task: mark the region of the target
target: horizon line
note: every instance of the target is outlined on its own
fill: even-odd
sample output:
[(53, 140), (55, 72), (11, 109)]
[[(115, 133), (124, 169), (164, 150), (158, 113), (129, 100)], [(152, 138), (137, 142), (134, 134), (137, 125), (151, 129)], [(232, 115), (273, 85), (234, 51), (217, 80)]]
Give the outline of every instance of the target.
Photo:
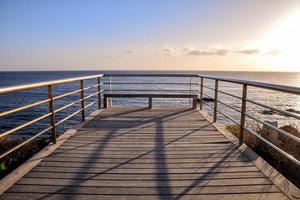
[(92, 69), (81, 70), (77, 69), (79, 70), (0, 70), (0, 72), (81, 72), (88, 71), (92, 72), (101, 71), (120, 71), (118, 72), (127, 71), (152, 71), (156, 72), (165, 71), (175, 72), (177, 71), (196, 72), (247, 72), (254, 73), (252, 72), (259, 73), (300, 73), (300, 71), (254, 71), (240, 70), (242, 71), (236, 70), (184, 70), (180, 69), (166, 70), (146, 70), (126, 69), (111, 69), (113, 70), (105, 69), (100, 70)]

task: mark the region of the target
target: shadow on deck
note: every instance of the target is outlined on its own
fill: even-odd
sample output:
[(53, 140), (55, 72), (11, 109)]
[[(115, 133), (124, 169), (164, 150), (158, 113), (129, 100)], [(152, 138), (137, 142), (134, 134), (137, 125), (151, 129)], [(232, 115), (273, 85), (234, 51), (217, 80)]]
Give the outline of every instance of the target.
[(106, 109), (80, 129), (49, 156), (42, 161), (1, 196), (0, 199), (112, 199), (226, 199), (288, 199), (269, 179), (222, 134), (196, 110), (188, 108), (164, 108), (158, 107), (150, 110), (145, 108), (116, 108)]

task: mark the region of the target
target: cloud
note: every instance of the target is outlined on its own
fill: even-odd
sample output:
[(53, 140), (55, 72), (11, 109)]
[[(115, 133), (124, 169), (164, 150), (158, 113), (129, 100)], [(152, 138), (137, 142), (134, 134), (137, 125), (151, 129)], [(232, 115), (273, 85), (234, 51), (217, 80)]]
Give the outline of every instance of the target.
[(265, 53), (267, 55), (273, 56), (281, 54), (282, 52), (278, 50), (271, 50)]
[(110, 55), (103, 55), (105, 56), (95, 57), (95, 59), (99, 59), (103, 60), (104, 59), (109, 59), (113, 57)]
[(165, 48), (161, 50), (164, 52), (167, 53), (171, 53), (175, 50), (171, 48)]
[(259, 54), (260, 52), (260, 50), (258, 49), (245, 49), (241, 50), (237, 50), (233, 52), (241, 54), (250, 55)]
[(197, 56), (204, 55), (212, 55), (212, 53), (207, 51), (199, 50), (187, 50), (187, 55)]
[(190, 50), (190, 48), (182, 48), (181, 50), (185, 52)]
[[(237, 54), (250, 55), (256, 55), (260, 54), (267, 55), (276, 55), (280, 53), (280, 52), (276, 50), (268, 51), (268, 52), (253, 48), (237, 49), (230, 48), (224, 47), (221, 45), (208, 46), (207, 48), (199, 49), (195, 48), (197, 47), (190, 46), (182, 48), (175, 48), (169, 45), (165, 45), (155, 53), (172, 56), (184, 55), (197, 57), (198, 56), (225, 56)], [(126, 56), (137, 55), (142, 53), (143, 52), (140, 48), (140, 50), (135, 50), (129, 49), (121, 52), (122, 55)], [(152, 49), (150, 52), (154, 53)]]
[(197, 50), (193, 49), (195, 50), (187, 49), (182, 49), (182, 50), (187, 52), (187, 55), (196, 56), (214, 56), (212, 55), (220, 56), (224, 56), (230, 53), (230, 50), (228, 49), (219, 49), (211, 51), (203, 50)]
[(176, 49), (169, 47), (171, 46), (165, 45), (161, 51), (164, 53), (166, 53), (170, 54), (174, 52), (175, 50)]
[(132, 54), (135, 52), (133, 50), (126, 50), (121, 53), (125, 55)]
[(224, 56), (230, 53), (230, 50), (226, 49), (219, 49), (215, 51), (215, 55)]

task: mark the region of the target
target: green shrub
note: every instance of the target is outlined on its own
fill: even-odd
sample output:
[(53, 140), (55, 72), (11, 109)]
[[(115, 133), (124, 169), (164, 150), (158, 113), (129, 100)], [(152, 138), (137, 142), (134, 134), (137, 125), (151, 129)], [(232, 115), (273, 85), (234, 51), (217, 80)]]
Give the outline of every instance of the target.
[[(30, 142), (14, 152), (8, 155), (1, 159), (0, 160), (0, 178), (2, 178), (18, 167), (20, 165), (30, 158), (39, 151), (46, 146), (49, 142), (49, 140), (45, 138), (41, 138)], [(25, 140), (25, 138), (11, 138), (7, 139), (5, 138), (0, 140), (0, 153), (3, 153), (7, 151), (16, 146)]]

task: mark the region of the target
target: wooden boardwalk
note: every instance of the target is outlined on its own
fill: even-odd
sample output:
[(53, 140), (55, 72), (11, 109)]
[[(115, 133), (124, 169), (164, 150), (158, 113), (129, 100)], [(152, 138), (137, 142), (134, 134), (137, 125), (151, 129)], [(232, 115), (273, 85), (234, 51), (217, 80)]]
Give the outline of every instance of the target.
[(84, 200), (95, 199), (207, 199), (219, 199), (237, 200), (244, 199), (288, 199), (276, 186), (225, 137), (196, 110), (185, 108), (156, 108), (150, 109), (136, 108), (110, 108), (100, 113), (63, 144), (28, 173), (2, 195), (0, 199), (12, 200), (17, 199), (54, 199), (80, 199)]

